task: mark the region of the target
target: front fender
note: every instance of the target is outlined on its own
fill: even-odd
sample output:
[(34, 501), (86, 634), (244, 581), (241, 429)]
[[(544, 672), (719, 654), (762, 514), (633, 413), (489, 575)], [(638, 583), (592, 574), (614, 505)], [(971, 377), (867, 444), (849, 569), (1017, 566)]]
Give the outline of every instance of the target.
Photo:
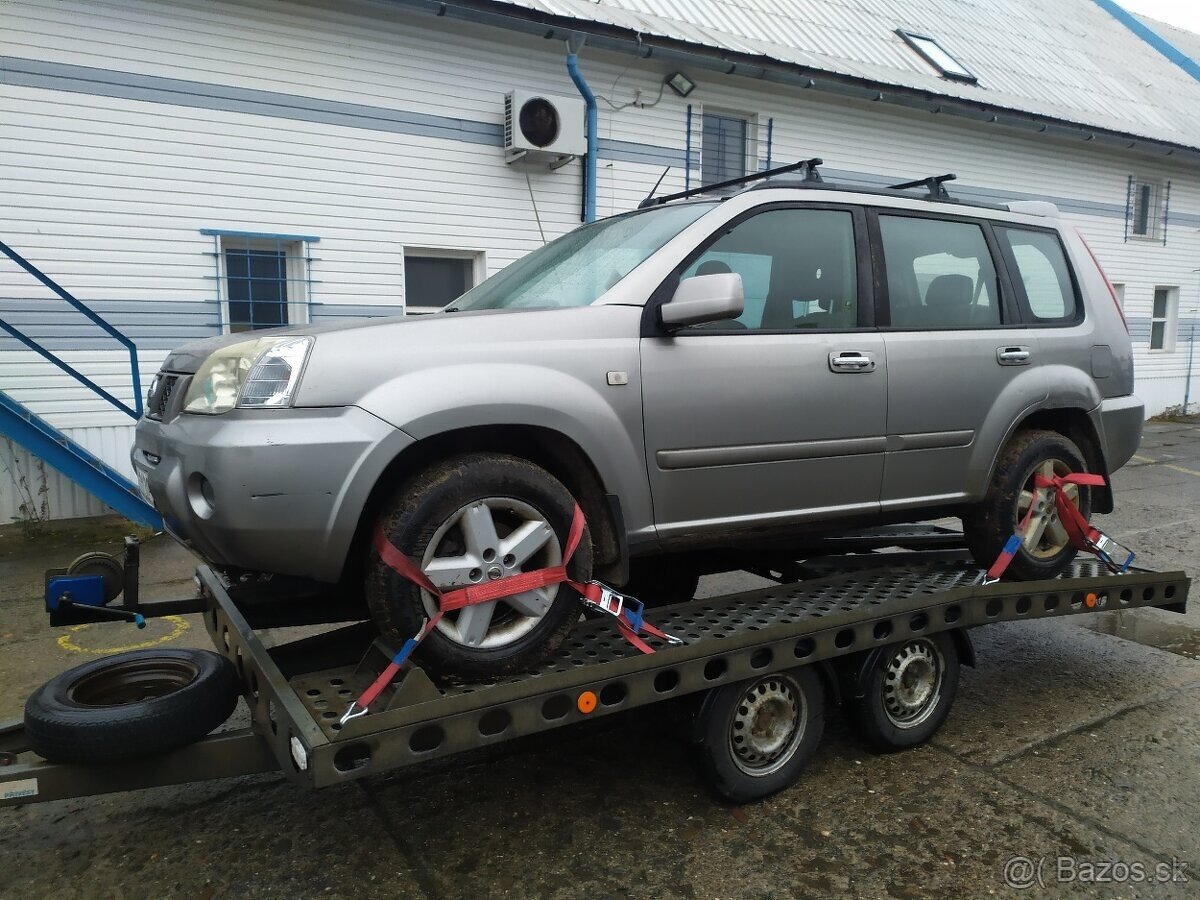
[(581, 376), (533, 363), (491, 361), (430, 366), (399, 376), (375, 388), (362, 398), (360, 405), (418, 441), (460, 429), (490, 426), (534, 426), (558, 432), (582, 447), (596, 469), (607, 492), (619, 495), (628, 532), (649, 532), (653, 527), (644, 452), (636, 343), (625, 354), (611, 347), (603, 363), (628, 374), (628, 384), (608, 386), (605, 371), (599, 366)]

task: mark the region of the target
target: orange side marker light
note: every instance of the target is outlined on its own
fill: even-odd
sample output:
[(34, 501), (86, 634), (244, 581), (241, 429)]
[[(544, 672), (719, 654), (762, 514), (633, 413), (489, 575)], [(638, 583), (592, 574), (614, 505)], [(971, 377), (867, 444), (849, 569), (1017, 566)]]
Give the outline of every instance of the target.
[(580, 712), (586, 715), (594, 711), (597, 705), (597, 695), (591, 691), (584, 691), (579, 696), (577, 700), (577, 707)]
[(1097, 601), (1097, 594), (1089, 592), (1085, 598), (1085, 603), (1088, 608), (1095, 608)]

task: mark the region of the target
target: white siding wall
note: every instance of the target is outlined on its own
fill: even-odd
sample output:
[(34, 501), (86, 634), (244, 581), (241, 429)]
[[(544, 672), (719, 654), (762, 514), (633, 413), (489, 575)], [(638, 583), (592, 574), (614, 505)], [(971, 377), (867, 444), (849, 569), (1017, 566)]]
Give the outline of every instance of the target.
[[(529, 173), (505, 165), (500, 147), (420, 125), (435, 116), (500, 126), (504, 92), (517, 87), (577, 97), (566, 72), (563, 45), (376, 5), (124, 0), (102, 3), (9, 1), (5, 6), (0, 55), (178, 81), (101, 97), (107, 89), (0, 83), (0, 237), (80, 298), (132, 310), (146, 383), (170, 346), (215, 326), (219, 316), (211, 228), (316, 236), (310, 298), (317, 316), (404, 304), (403, 247), (455, 248), (483, 252), (491, 273), (542, 243), (533, 203), (548, 239), (579, 223), (580, 164)], [(1114, 281), (1126, 283), (1126, 313), (1135, 321), (1140, 391), (1153, 413), (1182, 401), (1186, 332), (1173, 353), (1149, 353), (1147, 323), (1154, 285), (1178, 285), (1184, 317), (1200, 304), (1200, 174), (1196, 169), (1015, 134), (974, 123), (693, 71), (699, 88), (685, 101), (667, 91), (651, 109), (600, 107), (599, 215), (636, 206), (671, 159), (682, 159), (688, 104), (692, 106), (692, 186), (698, 184), (702, 110), (706, 106), (753, 116), (757, 161), (767, 162), (767, 120), (773, 120), (772, 163), (819, 155), (832, 170), (900, 179), (955, 170), (965, 188), (1066, 200), (1067, 216), (1083, 230)], [(0, 387), (70, 433), (84, 436), (103, 459), (125, 470), (131, 430), (122, 414), (112, 412), (32, 352), (0, 351)], [(615, 104), (656, 97), (667, 68), (583, 49), (583, 69), (594, 90)], [(1123, 241), (1128, 175), (1170, 179), (1172, 217), (1166, 246)], [(90, 340), (64, 356), (119, 397), (131, 398), (127, 365), (113, 344)], [(419, 115), (400, 128), (360, 113), (340, 123), (317, 121), (283, 95)], [(62, 306), (49, 292), (0, 257), (0, 301)], [(274, 105), (229, 107), (184, 82), (281, 94)], [(52, 485), (57, 514), (93, 512), (94, 502)], [(14, 500), (0, 472), (0, 521), (14, 515)], [(659, 191), (682, 189), (684, 174), (676, 165)], [(642, 145), (648, 161), (629, 162), (631, 146)], [(180, 102), (162, 102), (170, 85)]]

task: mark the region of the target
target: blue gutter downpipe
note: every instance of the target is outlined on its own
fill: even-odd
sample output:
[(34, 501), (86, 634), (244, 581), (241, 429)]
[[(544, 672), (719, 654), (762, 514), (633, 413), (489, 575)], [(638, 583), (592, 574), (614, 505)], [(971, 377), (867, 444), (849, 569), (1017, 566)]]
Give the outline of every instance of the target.
[(1096, 4), (1124, 25), (1131, 31), (1173, 63), (1200, 82), (1200, 64), (1166, 40), (1113, 0), (1095, 0)]
[(567, 58), (567, 70), (572, 80), (585, 102), (586, 112), (586, 151), (584, 171), (583, 198), (583, 221), (587, 223), (595, 221), (596, 215), (598, 136), (598, 111), (596, 98), (580, 70), (575, 46), (570, 43)]

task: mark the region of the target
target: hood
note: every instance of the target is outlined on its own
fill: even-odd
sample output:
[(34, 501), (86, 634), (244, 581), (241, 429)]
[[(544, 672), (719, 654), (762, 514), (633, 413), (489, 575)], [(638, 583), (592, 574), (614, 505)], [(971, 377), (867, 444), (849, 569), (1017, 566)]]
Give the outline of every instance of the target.
[[(429, 315), (350, 319), (316, 325), (299, 325), (219, 335), (187, 343), (175, 349), (168, 355), (161, 368), (165, 371), (193, 374), (213, 352), (228, 345), (269, 336), (302, 336), (364, 331), (374, 334), (384, 328), (390, 335), (393, 329), (418, 327), (426, 323), (439, 323), (449, 319), (521, 313), (527, 316), (532, 310), (483, 310), (457, 313), (437, 313)], [(371, 342), (376, 338), (366, 337), (365, 342)], [(413, 339), (422, 340), (418, 335)]]

